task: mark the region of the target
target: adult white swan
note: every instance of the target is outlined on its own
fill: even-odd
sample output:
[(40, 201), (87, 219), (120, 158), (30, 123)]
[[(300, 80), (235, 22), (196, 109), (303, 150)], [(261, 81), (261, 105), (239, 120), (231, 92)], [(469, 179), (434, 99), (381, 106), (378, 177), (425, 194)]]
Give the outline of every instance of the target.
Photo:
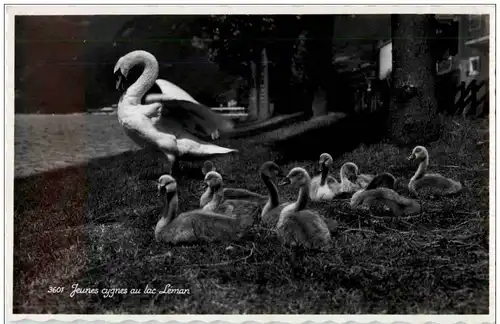
[[(223, 155), (238, 152), (236, 150), (215, 145), (200, 138), (205, 137), (213, 140), (219, 138), (219, 132), (228, 132), (234, 127), (233, 123), (229, 120), (200, 104), (182, 89), (164, 80), (157, 80), (159, 66), (155, 56), (143, 50), (137, 50), (129, 53), (119, 59), (114, 68), (114, 73), (118, 76), (116, 88), (120, 89), (131, 68), (140, 64), (144, 66), (142, 74), (123, 94), (118, 104), (118, 119), (128, 136), (138, 145), (159, 150), (165, 155), (169, 163), (170, 173), (177, 158), (190, 159), (205, 159), (219, 155)], [(162, 91), (162, 94), (152, 94), (147, 97), (146, 104), (141, 103), (142, 98), (155, 82)]]

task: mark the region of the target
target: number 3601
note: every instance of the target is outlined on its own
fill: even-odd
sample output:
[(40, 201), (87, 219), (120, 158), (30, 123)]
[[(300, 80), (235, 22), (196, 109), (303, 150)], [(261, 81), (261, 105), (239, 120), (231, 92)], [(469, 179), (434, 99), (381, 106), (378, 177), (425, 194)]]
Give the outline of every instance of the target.
[(54, 294), (55, 293), (62, 293), (64, 291), (64, 287), (55, 287), (49, 286), (48, 293)]

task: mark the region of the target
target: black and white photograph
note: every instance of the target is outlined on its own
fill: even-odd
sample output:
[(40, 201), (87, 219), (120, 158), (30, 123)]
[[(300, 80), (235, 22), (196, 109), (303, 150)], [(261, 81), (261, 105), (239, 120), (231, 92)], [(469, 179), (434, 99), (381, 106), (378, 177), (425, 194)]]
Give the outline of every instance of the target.
[(495, 99), (495, 5), (360, 6), (336, 5), (310, 6), (221, 6), (214, 5), (124, 6), (6, 6), (6, 127), (14, 135), (6, 140), (6, 159), (14, 158), (6, 173), (6, 308), (11, 319), (69, 315), (115, 315), (124, 321), (131, 315), (201, 315), (196, 320), (209, 321), (206, 315), (250, 315), (234, 319), (252, 320), (251, 315), (480, 315), (482, 323), (494, 323)]

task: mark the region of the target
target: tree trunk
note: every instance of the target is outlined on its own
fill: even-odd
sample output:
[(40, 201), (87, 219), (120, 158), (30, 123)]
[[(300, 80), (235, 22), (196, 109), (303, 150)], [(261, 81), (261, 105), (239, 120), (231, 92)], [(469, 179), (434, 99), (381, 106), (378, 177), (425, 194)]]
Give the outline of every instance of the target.
[(269, 70), (269, 83), (272, 88), (270, 95), (275, 106), (275, 110), (273, 115), (281, 115), (293, 113), (296, 103), (293, 99), (295, 95), (291, 87), (291, 81), (292, 75), (291, 68), (293, 52), (293, 45), (284, 44), (281, 46), (274, 46), (269, 52), (270, 59), (273, 63)]
[(292, 72), (292, 63), (295, 52), (294, 44), (302, 29), (300, 20), (294, 15), (275, 15), (276, 26), (275, 35), (280, 41), (269, 42), (267, 45), (269, 59), (272, 63), (269, 70), (269, 82), (271, 89), (270, 94), (271, 100), (274, 104), (275, 109), (273, 115), (281, 115), (293, 113), (299, 111), (301, 106), (299, 103), (300, 95), (295, 92), (292, 86), (293, 73)]
[(261, 53), (260, 75), (259, 94), (259, 120), (266, 120), (270, 118), (271, 113), (270, 113), (269, 90), (269, 63), (265, 47)]
[(434, 34), (432, 30), (432, 15), (392, 15), (392, 54), (393, 68), (392, 99), (389, 112), (388, 124), (389, 137), (395, 144), (404, 145), (424, 145), (438, 138), (440, 134), (440, 118), (435, 91), (435, 80), (436, 72), (435, 63), (429, 47), (429, 37)]
[(307, 30), (310, 38), (307, 43), (307, 47), (309, 59), (306, 64), (307, 70), (307, 76), (308, 82), (307, 87), (313, 99), (311, 104), (314, 117), (328, 114), (328, 105), (326, 98), (330, 89), (329, 85), (332, 81), (329, 71), (332, 64), (332, 55), (334, 19), (334, 15), (315, 15), (309, 17), (308, 26)]
[(258, 106), (259, 104), (257, 80), (258, 76), (258, 70), (257, 66), (254, 61), (249, 61), (250, 69), (250, 86), (248, 96), (249, 96), (248, 101), (248, 115), (249, 113), (248, 120), (256, 120), (258, 117)]
[(256, 44), (253, 52), (251, 56), (250, 66), (251, 70), (251, 87), (249, 93), (249, 119), (254, 121), (259, 119), (261, 106), (260, 100), (261, 88), (262, 67), (261, 62), (262, 57), (261, 56), (262, 48), (260, 44)]

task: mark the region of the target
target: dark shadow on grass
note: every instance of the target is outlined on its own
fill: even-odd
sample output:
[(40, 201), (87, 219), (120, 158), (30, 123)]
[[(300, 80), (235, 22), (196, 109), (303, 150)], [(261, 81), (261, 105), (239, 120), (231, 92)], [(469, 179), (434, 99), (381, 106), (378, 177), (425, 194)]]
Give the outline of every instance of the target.
[[(141, 150), (122, 153), (115, 156), (93, 159), (86, 165), (73, 166), (54, 170), (35, 175), (15, 179), (14, 188), (14, 209), (17, 215), (21, 215), (28, 209), (39, 209), (42, 214), (55, 207), (66, 205), (83, 209), (88, 215), (92, 215), (106, 223), (121, 220), (116, 218), (102, 217), (108, 213), (114, 213), (122, 207), (125, 208), (130, 203), (129, 199), (134, 199), (142, 201), (146, 204), (150, 202), (151, 198), (156, 199), (156, 182), (159, 176), (166, 173), (164, 161), (158, 154), (147, 150)], [(198, 179), (202, 182), (201, 163), (181, 163), (180, 172), (175, 175), (178, 182), (190, 179)], [(133, 198), (125, 195), (136, 192)], [(121, 215), (131, 214), (122, 210)], [(124, 186), (129, 186), (130, 190), (124, 190)], [(70, 208), (66, 212), (71, 212)]]
[(386, 129), (383, 112), (377, 114), (363, 115), (359, 116), (349, 115), (335, 123), (328, 126), (308, 130), (299, 136), (295, 136), (286, 140), (287, 135), (283, 134), (284, 139), (275, 143), (269, 142), (271, 148), (280, 152), (282, 159), (278, 162), (284, 164), (290, 161), (300, 159), (317, 159), (321, 153), (328, 152), (334, 159), (345, 153), (353, 150), (361, 144), (373, 144), (379, 142), (383, 139)]

